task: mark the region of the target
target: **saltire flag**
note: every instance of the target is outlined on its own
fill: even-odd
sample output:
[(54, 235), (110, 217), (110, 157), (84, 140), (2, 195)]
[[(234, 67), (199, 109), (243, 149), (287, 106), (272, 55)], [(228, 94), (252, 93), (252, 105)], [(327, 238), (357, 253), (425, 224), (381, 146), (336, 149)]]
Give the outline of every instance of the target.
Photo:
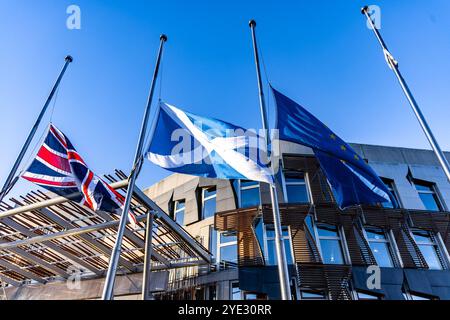
[[(63, 133), (52, 124), (50, 124), (47, 134), (31, 164), (22, 175), (23, 178), (40, 186), (56, 194), (67, 198), (89, 208), (94, 211), (104, 211), (112, 213), (121, 214), (124, 202), (124, 197), (91, 171), (70, 141)], [(128, 216), (131, 223), (136, 224), (136, 220), (133, 213), (129, 211)]]
[(270, 169), (262, 159), (266, 159), (267, 155), (259, 146), (265, 140), (255, 132), (251, 133), (241, 127), (216, 119), (203, 117), (189, 113), (161, 101), (153, 128), (152, 138), (148, 149), (147, 158), (156, 165), (173, 172), (210, 178), (227, 179), (241, 179), (264, 182), (273, 184), (273, 179)]
[(319, 120), (305, 109), (294, 101), (272, 88), (276, 104), (276, 126), (279, 131), (279, 139), (303, 145), (312, 148), (318, 160), (332, 187), (337, 202), (342, 209), (356, 205), (392, 202), (395, 206), (395, 201), (386, 186), (375, 172), (362, 157), (355, 152), (351, 147)]

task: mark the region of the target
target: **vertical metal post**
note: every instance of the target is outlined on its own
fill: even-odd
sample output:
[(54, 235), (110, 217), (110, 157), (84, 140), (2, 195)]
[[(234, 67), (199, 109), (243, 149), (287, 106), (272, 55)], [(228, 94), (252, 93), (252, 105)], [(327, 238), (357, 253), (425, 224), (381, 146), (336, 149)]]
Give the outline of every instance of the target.
[(376, 28), (372, 19), (369, 13), (369, 7), (366, 6), (361, 9), (362, 14), (366, 16), (376, 37), (382, 48), (388, 64), (395, 74), (407, 99), (413, 110), (433, 150), (436, 155), (441, 166), (449, 182), (450, 182), (450, 167), (449, 163), (441, 149), (428, 124), (406, 82), (400, 72), (397, 62), (389, 51), (386, 44), (377, 28)]
[(150, 90), (147, 103), (144, 114), (139, 138), (132, 169), (130, 176), (123, 210), (120, 218), (120, 222), (117, 233), (117, 238), (113, 249), (105, 282), (102, 298), (104, 300), (112, 300), (114, 295), (114, 286), (117, 267), (121, 251), (121, 246), (124, 232), (126, 227), (128, 212), (129, 212), (136, 179), (137, 179), (143, 159), (143, 147), (148, 124), (148, 120), (149, 116), (155, 87), (160, 65), (164, 44), (167, 40), (167, 35), (160, 35), (160, 44)]
[(64, 75), (69, 64), (73, 62), (73, 58), (69, 55), (65, 57), (65, 63), (46, 101), (37, 118), (35, 123), (32, 128), (14, 164), (12, 169), (9, 174), (0, 193), (0, 202), (8, 191), (21, 162), (22, 162), (27, 150), (33, 139), (38, 128), (55, 93)]
[(152, 242), (153, 218), (154, 214), (150, 209), (147, 215), (146, 230), (145, 252), (144, 265), (143, 275), (142, 290), (142, 300), (151, 300), (150, 287), (151, 264), (152, 258)]
[[(285, 249), (282, 234), (277, 190), (275, 185), (271, 185), (270, 190), (274, 222), (275, 236), (275, 244), (277, 260), (281, 294), (283, 300), (292, 300), (291, 295), (289, 275)], [(259, 56), (255, 31), (256, 23), (253, 19), (249, 23), (251, 30), (254, 50), (256, 70), (257, 74), (260, 106), (262, 118), (263, 129), (266, 135), (266, 149), (268, 150), (270, 143), (270, 134), (268, 131), (268, 127), (267, 114), (263, 89), (260, 68)]]

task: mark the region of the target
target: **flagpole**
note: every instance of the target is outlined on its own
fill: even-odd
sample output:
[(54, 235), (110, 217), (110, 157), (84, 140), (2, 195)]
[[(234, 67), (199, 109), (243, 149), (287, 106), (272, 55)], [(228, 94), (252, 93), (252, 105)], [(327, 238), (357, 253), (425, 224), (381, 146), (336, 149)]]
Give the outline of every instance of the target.
[(65, 62), (63, 67), (46, 101), (37, 118), (35, 123), (32, 128), (10, 172), (6, 180), (0, 193), (0, 202), (8, 192), (16, 174), (20, 164), (25, 156), (27, 150), (33, 139), (38, 128), (55, 93), (64, 75), (69, 64), (73, 62), (73, 58), (69, 55), (65, 57)]
[[(286, 254), (282, 234), (277, 190), (275, 185), (270, 185), (270, 190), (274, 223), (275, 235), (275, 243), (281, 294), (283, 300), (291, 300), (291, 294), (289, 276)], [(267, 152), (271, 141), (270, 134), (268, 130), (267, 112), (266, 107), (261, 76), (259, 56), (255, 32), (256, 22), (252, 19), (249, 23), (252, 34), (252, 38), (254, 50), (255, 61), (258, 83), (259, 95), (259, 99), (262, 119), (263, 129), (265, 133)]]
[(123, 209), (117, 233), (117, 238), (111, 256), (103, 291), (102, 300), (113, 300), (114, 294), (114, 287), (116, 272), (120, 255), (123, 236), (127, 222), (127, 214), (129, 211), (136, 180), (139, 174), (143, 159), (143, 147), (146, 134), (149, 116), (155, 87), (160, 65), (164, 44), (167, 40), (167, 35), (160, 35), (160, 44), (150, 90), (146, 107), (143, 119), (139, 138), (133, 164), (133, 167), (129, 177), (129, 182)]
[(369, 13), (369, 7), (366, 6), (361, 9), (362, 14), (366, 16), (376, 37), (382, 48), (388, 64), (395, 74), (407, 99), (411, 106), (430, 144), (437, 157), (440, 164), (448, 180), (450, 181), (450, 166), (448, 161), (441, 149), (428, 124), (420, 108), (402, 75), (399, 70), (398, 63), (389, 51), (386, 44), (377, 28), (376, 28), (372, 19)]

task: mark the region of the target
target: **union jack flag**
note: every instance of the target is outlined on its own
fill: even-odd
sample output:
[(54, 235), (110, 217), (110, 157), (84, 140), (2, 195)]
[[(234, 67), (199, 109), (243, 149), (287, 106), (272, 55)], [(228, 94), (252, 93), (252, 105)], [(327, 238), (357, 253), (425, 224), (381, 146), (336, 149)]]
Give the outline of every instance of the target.
[[(54, 193), (64, 197), (72, 196), (69, 199), (96, 211), (104, 211), (112, 213), (120, 213), (124, 203), (124, 197), (91, 171), (70, 141), (63, 133), (52, 124), (50, 124), (46, 137), (39, 149), (36, 156), (26, 171), (22, 175), (23, 178), (40, 186)], [(136, 224), (136, 220), (134, 214), (130, 212), (128, 214), (129, 221)]]

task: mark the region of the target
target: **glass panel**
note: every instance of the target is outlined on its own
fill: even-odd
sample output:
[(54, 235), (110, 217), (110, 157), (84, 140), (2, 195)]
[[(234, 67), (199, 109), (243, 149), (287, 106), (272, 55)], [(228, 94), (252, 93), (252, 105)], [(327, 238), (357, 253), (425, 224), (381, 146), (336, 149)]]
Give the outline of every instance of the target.
[(233, 283), (232, 282), (231, 295), (231, 300), (241, 300), (241, 291), (239, 287), (239, 283), (235, 283), (237, 282)]
[(421, 191), (431, 191), (432, 193), (433, 189), (431, 186), (417, 183), (415, 183), (416, 190)]
[(419, 248), (427, 263), (430, 269), (435, 270), (441, 270), (442, 266), (438, 257), (435, 246), (429, 245), (419, 245)]
[(175, 221), (180, 225), (184, 225), (184, 217), (185, 213), (184, 209), (180, 211), (177, 211), (175, 214)]
[(307, 190), (306, 185), (286, 185), (288, 201), (290, 203), (307, 203), (309, 202)]
[(320, 226), (316, 229), (318, 229), (318, 233), (319, 237), (339, 237), (337, 230), (338, 229), (334, 226)]
[(365, 293), (357, 292), (358, 298), (360, 300), (379, 300), (379, 297), (374, 295), (367, 294)]
[(425, 297), (414, 295), (411, 294), (410, 297), (411, 295), (411, 300), (419, 301), (426, 300), (432, 300), (430, 299)]
[(393, 209), (394, 207), (395, 206), (391, 203), (393, 202), (383, 202), (382, 205), (383, 208)]
[(258, 298), (257, 294), (253, 293), (246, 293), (245, 296), (245, 300), (258, 300)]
[(222, 244), (232, 242), (236, 242), (237, 240), (237, 236), (235, 232), (224, 232), (220, 234), (220, 243)]
[[(275, 238), (275, 234), (274, 227), (273, 225), (268, 225), (270, 226), (266, 226), (266, 237), (269, 238)], [(289, 230), (287, 226), (282, 226), (282, 236), (285, 237), (289, 237)]]
[(225, 246), (220, 248), (220, 260), (223, 261), (229, 262), (236, 263), (238, 262), (237, 247), (237, 245), (228, 245), (230, 246)]
[(436, 195), (431, 193), (420, 193), (419, 191), (419, 195), (426, 209), (430, 211), (440, 211), (440, 208), (436, 198)]
[(176, 204), (175, 211), (181, 210), (185, 208), (185, 202), (183, 201), (177, 201)]
[(204, 199), (211, 197), (216, 195), (216, 189), (214, 188), (210, 188), (208, 189), (204, 189)]
[(424, 231), (414, 231), (413, 234), (414, 239), (416, 242), (417, 243), (434, 244), (428, 232)]
[(217, 232), (212, 225), (210, 228), (209, 250), (215, 260), (216, 256), (217, 258)]
[(388, 267), (386, 268), (394, 267), (392, 260), (387, 243), (375, 242), (370, 242), (369, 244), (377, 263), (380, 267)]
[(251, 189), (241, 190), (241, 208), (246, 208), (260, 205), (260, 199), (259, 188), (253, 188)]
[[(269, 240), (267, 241), (268, 255), (268, 265), (277, 265), (276, 253), (275, 242), (274, 240)], [(293, 262), (291, 248), (289, 239), (284, 239), (284, 243), (286, 255), (287, 263), (289, 264), (293, 264)]]
[(343, 264), (344, 261), (341, 247), (340, 242), (339, 240), (320, 240), (321, 249), (322, 253), (322, 256), (324, 264)]
[(302, 177), (297, 176), (299, 175), (293, 174), (291, 175), (287, 173), (285, 175), (285, 182), (288, 183), (301, 183), (305, 184), (305, 179)]
[(301, 297), (302, 299), (317, 300), (322, 300), (326, 299), (326, 296), (324, 292), (320, 292), (306, 291), (302, 290), (301, 293)]
[(209, 218), (214, 216), (216, 212), (216, 199), (214, 196), (213, 198), (206, 200), (203, 203), (203, 219)]
[(253, 181), (241, 180), (241, 188), (243, 188), (253, 186), (258, 186), (259, 188), (259, 183), (255, 181)]
[(383, 231), (379, 230), (366, 230), (366, 233), (369, 240), (386, 240), (386, 237)]

